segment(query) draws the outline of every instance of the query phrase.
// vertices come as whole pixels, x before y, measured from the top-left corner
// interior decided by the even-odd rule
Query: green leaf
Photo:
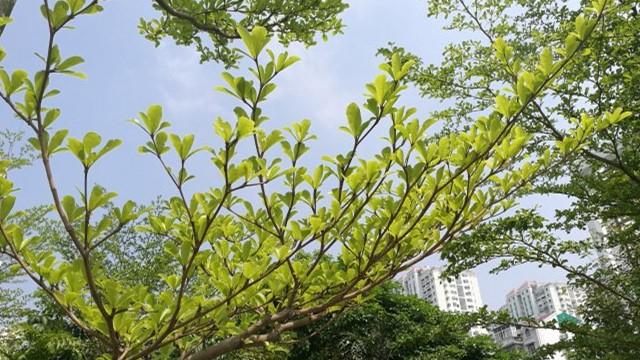
[[[253,39],[250,33],[244,28],[240,26],[238,26],[237,31],[245,46],[249,52],[251,56],[256,57],[254,48]]]
[[[7,82],[4,78],[2,79],[5,89],[6,95],[8,96],[15,92],[21,88],[24,82],[28,77],[28,73],[23,70],[17,70],[12,73],[10,81]]]
[[[282,66],[279,67],[280,72],[281,71],[289,67],[299,61],[301,59],[297,56],[285,56],[286,59],[282,65]]]
[[[570,57],[578,48],[580,44],[577,34],[573,33],[571,33],[566,37],[565,42],[565,51],[566,57]]]
[[[179,155],[181,152],[182,146],[182,142],[180,138],[177,134],[170,134],[169,137],[169,139],[174,148]]]
[[[187,134],[182,140],[182,148],[180,154],[181,158],[186,159],[189,157],[194,141],[194,135],[192,134]]]
[[[179,260],[182,265],[186,265],[188,263],[189,259],[191,256],[193,251],[192,247],[190,243],[186,241],[183,241],[180,248],[180,258]]]
[[[137,218],[140,215],[134,211],[136,205],[134,201],[129,200],[123,205],[122,209],[116,208],[114,209],[114,213],[120,224],[125,224]]]
[[[68,218],[72,218],[74,215],[75,211],[77,207],[75,199],[71,196],[67,195],[63,197],[62,202],[62,206]]]
[[[218,117],[214,123],[214,127],[215,133],[221,137],[225,142],[229,142],[230,141],[233,134],[233,132],[230,124],[222,119],[223,118]]]
[[[259,56],[261,52],[268,43],[270,39],[267,30],[263,27],[259,26],[255,26],[250,33],[240,25],[237,29],[237,31],[245,45],[251,57],[255,59]]]
[[[116,148],[122,144],[122,140],[118,139],[111,139],[109,140],[108,140],[104,147],[97,153],[96,160],[102,157],[102,156]]]
[[[81,72],[70,71],[68,70],[64,70],[59,72],[70,76],[72,76],[81,79],[87,79],[87,75]]]
[[[5,196],[0,202],[0,221],[4,221],[7,217],[13,208],[15,203],[15,197],[11,195],[7,196]]]
[[[11,82],[10,78],[8,74],[5,70],[1,69],[0,70],[0,80],[2,83],[3,88],[7,96],[9,94],[11,87]]]
[[[247,117],[242,116],[238,119],[237,128],[238,138],[242,138],[253,133],[254,129],[254,122],[250,119]]]
[[[47,99],[46,98],[54,96],[59,94],[60,92],[60,91],[56,89],[52,89],[52,90],[46,92],[43,97],[43,98]]]
[[[86,133],[83,139],[84,150],[86,154],[88,154],[97,146],[101,143],[101,136],[95,132],[90,132]]]
[[[67,129],[64,129],[57,131],[50,140],[48,146],[47,151],[49,155],[65,150],[64,148],[60,148],[60,144],[61,145],[68,134],[68,130]]]
[[[38,138],[34,137],[30,137],[28,140],[28,141],[35,150],[40,151],[40,143]]]
[[[362,119],[360,109],[356,103],[350,103],[347,108],[346,113],[350,130],[352,135],[357,138],[360,134],[360,129],[362,125]]]
[[[607,0],[593,0],[591,3],[593,8],[597,13],[601,13],[604,9],[607,3]]]
[[[97,3],[88,8],[86,12],[85,10],[85,14],[95,14],[100,12],[103,11],[103,7]]]
[[[21,228],[15,228],[11,233],[11,239],[14,245],[17,249],[19,251],[21,251],[24,247],[25,246],[24,241],[24,236],[23,232]]]
[[[146,128],[149,133],[153,134],[159,129],[160,125],[163,115],[163,111],[160,105],[155,104],[150,106],[147,110],[146,116],[143,120]]]
[[[91,192],[88,203],[89,211],[93,211],[98,208],[105,206],[109,201],[117,196],[117,194],[113,192],[105,192],[103,188],[98,186],[94,186]]]
[[[553,59],[551,51],[548,47],[542,50],[540,57],[540,61],[539,68],[542,72],[544,75],[548,75],[552,73],[553,69]]]
[[[524,104],[529,98],[529,96],[531,92],[528,87],[524,76],[520,75],[517,80],[516,85],[516,94],[517,94],[519,99],[520,99],[521,104]]]
[[[63,24],[67,20],[68,16],[69,7],[67,3],[62,0],[58,0],[55,4],[52,12],[49,12],[50,20],[54,28],[57,28]]]
[[[173,289],[177,289],[180,283],[180,277],[176,274],[171,274],[171,275],[164,277],[165,282]]]
[[[4,26],[8,24],[12,23],[13,20],[9,17],[2,16],[1,18],[0,16],[0,26]]]
[[[575,30],[578,37],[578,39],[583,40],[586,33],[588,29],[588,22],[585,18],[584,15],[580,14],[582,15],[577,16],[575,20]]]
[[[324,227],[324,223],[322,219],[321,218],[316,216],[313,216],[309,218],[309,222],[311,226],[311,229],[314,234],[316,233]]]
[[[371,93],[373,98],[379,106],[382,105],[386,94],[387,86],[387,78],[383,75],[378,75],[374,80]]]
[[[511,115],[510,107],[510,103],[509,100],[502,95],[498,95],[496,98],[496,107],[499,113],[501,113],[504,117],[509,118]]]
[[[168,137],[167,133],[165,132],[158,132],[155,136],[155,145],[159,154],[163,154],[169,150],[169,148],[166,144]],[[149,148],[153,147],[153,143],[149,142]]]
[[[267,83],[263,88],[261,93],[260,94],[260,99],[259,97],[258,101],[264,101],[270,93],[274,91],[277,87],[278,86],[274,83]]]
[[[60,115],[61,113],[60,109],[55,108],[53,109],[48,110],[45,116],[43,124],[45,128],[49,127]]]
[[[72,15],[73,14],[77,13],[84,5],[86,0],[67,0],[68,5],[69,4]]]
[[[258,273],[259,271],[255,263],[251,262],[252,261],[248,261],[243,264],[243,266],[242,271],[244,276],[249,279],[253,279]]]
[[[68,58],[59,64],[56,68],[59,71],[64,71],[76,65],[80,64],[84,62],[83,58],[79,56],[73,56]]]
[[[69,138],[67,141],[67,148],[80,160],[84,163],[84,162],[86,158],[86,154],[84,150],[84,144],[80,141],[77,139],[73,138]]]

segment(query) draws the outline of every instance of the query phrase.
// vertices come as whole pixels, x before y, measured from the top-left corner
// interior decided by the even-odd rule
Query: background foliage
[[[530,262],[561,268],[566,271],[571,283],[585,291],[587,300],[582,310],[583,327],[571,327],[576,336],[563,345],[577,359],[631,359],[639,357],[638,312],[640,289],[638,253],[640,188],[638,146],[640,117],[638,86],[640,81],[638,4],[633,1],[616,1],[599,26],[599,32],[588,41],[589,48],[543,97],[539,98],[523,116],[523,124],[534,137],[527,150],[534,154],[544,153],[546,141],[553,139],[561,141],[566,133],[566,126],[583,113],[598,114],[613,106],[629,110],[629,119],[594,136],[586,147],[537,179],[532,194],[559,194],[568,196],[573,203],[565,210],[558,211],[553,221],[548,221],[531,210],[520,211],[513,217],[480,226],[475,232],[448,244],[443,254],[454,272],[496,259],[501,260],[495,271],[505,270],[519,264]],[[441,64],[427,64],[414,68],[409,77],[421,90],[423,96],[443,100],[455,100],[452,108],[432,114],[446,121],[452,129],[468,127],[471,116],[492,101],[496,90],[513,76],[498,67],[490,54],[495,37],[518,39],[513,48],[515,58],[529,59],[547,46],[565,41],[563,35],[570,31],[564,24],[580,12],[573,3],[565,1],[530,0],[526,1],[430,1],[428,5],[429,16],[449,19],[447,29],[476,32],[480,38],[448,45]],[[591,220],[600,220],[609,231],[605,237],[569,240],[557,230],[584,229]],[[392,46],[393,50],[403,51],[407,58],[418,58],[400,48]],[[381,54],[388,54],[390,49],[382,49]]]

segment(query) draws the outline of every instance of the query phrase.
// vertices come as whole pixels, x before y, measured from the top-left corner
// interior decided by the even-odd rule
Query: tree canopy
[[[387,283],[374,291],[370,299],[355,307],[350,308],[330,319],[325,319],[309,328],[298,331],[298,337],[303,339],[295,343],[288,358],[292,360],[340,359],[351,360],[363,359],[380,360],[436,359],[441,360],[513,360],[528,359],[528,354],[500,349],[488,335],[478,336],[470,336],[469,331],[479,323],[478,314],[460,314],[443,312],[423,299],[400,294],[400,289],[397,284]]]
[[[523,125],[533,137],[528,149],[531,154],[543,154],[548,140],[564,141],[566,126],[584,114],[598,114],[613,106],[625,108],[628,119],[597,134],[581,150],[541,175],[528,193],[565,195],[569,197],[572,206],[557,212],[555,220],[548,221],[531,209],[522,210],[512,217],[486,224],[445,247],[444,254],[454,272],[495,259],[501,259],[495,271],[505,270],[519,264],[532,262],[564,269],[572,284],[586,291],[586,301],[581,311],[584,323],[571,329],[577,336],[563,345],[578,359],[606,358],[633,359],[638,357],[638,334],[639,276],[638,218],[640,162],[638,157],[639,121],[638,85],[640,80],[638,3],[632,1],[615,2],[599,26],[599,31],[588,40],[587,49],[562,76],[544,97],[538,98],[523,116]],[[546,46],[564,42],[568,28],[565,22],[581,13],[573,3],[561,1],[530,0],[494,2],[429,1],[429,15],[449,18],[447,28],[476,32],[480,37],[447,46],[441,65],[426,64],[414,67],[408,78],[419,87],[424,96],[444,100],[456,99],[454,107],[432,115],[449,123],[451,128],[463,128],[471,124],[471,115],[493,101],[495,89],[510,81],[512,74],[499,68],[491,55],[494,39],[500,37],[516,39],[513,49],[514,57],[524,59],[543,53]],[[558,230],[584,229],[591,220],[600,220],[607,230],[607,235],[574,240],[558,235]],[[403,49],[394,47],[408,58],[418,58]]]
[[[229,66],[234,66],[241,57],[231,46],[233,40],[240,38],[238,26],[250,29],[257,26],[264,27],[270,33],[278,37],[279,41],[286,45],[292,42],[299,42],[308,46],[316,44],[318,34],[325,39],[330,35],[342,33],[343,25],[339,15],[349,6],[342,0],[280,0],[276,1],[252,0],[153,0],[154,8],[160,13],[158,17],[150,20],[141,19],[139,28],[142,34],[157,45],[163,37],[171,37],[178,45],[194,45],[201,56],[201,61],[217,61]]]
[[[45,233],[16,221],[22,213],[13,209],[18,191],[6,170],[0,179],[0,251],[11,259],[13,272],[24,274],[53,300],[69,321],[102,345],[104,358],[130,359],[179,357],[193,359],[211,359],[241,348],[279,341],[284,333],[307,326],[363,298],[373,289],[404,270],[439,251],[485,221],[508,212],[516,195],[526,189],[535,176],[556,166],[584,148],[595,134],[631,116],[620,107],[596,114],[584,113],[570,125],[561,140],[535,141],[537,145],[545,144],[548,150],[531,159],[525,155],[534,135],[527,132],[526,118],[539,97],[553,90],[558,79],[588,52],[588,42],[610,10],[606,0],[595,1],[571,23],[562,43],[554,44],[531,57],[516,56],[513,43],[502,37],[494,37],[491,47],[496,66],[511,76],[479,115],[465,127],[440,136],[429,129],[440,118],[416,119],[416,109],[402,106],[401,97],[415,62],[397,53],[391,54],[371,83],[365,85],[364,104],[350,103],[345,112],[344,138],[352,144],[351,151],[334,156],[328,153],[319,164],[305,166],[302,160],[315,139],[309,120],[270,127],[264,104],[276,89],[276,77],[299,60],[295,55],[270,50],[269,19],[235,23],[231,9],[223,7],[220,26],[216,12],[182,17],[174,11],[187,3],[197,12],[199,1],[156,1],[179,29],[186,25],[191,40],[199,24],[207,22],[236,31],[243,48],[228,51],[247,60],[248,69],[222,73],[224,84],[219,90],[238,100],[233,119],[216,118],[214,125],[215,138],[196,145],[195,135],[173,133],[160,105],[152,105],[131,120],[149,139],[138,149],[158,163],[159,171],[173,183],[176,195],[147,210],[95,183],[94,170],[123,140],[105,139],[95,131],[73,136],[61,125],[64,113],[50,101],[61,94],[54,84],[58,76],[84,77],[76,68],[84,61],[79,55],[67,55],[57,42],[59,33],[68,31],[76,18],[101,12],[102,6],[98,0],[45,0],[41,12],[48,28],[42,69],[32,74],[22,70],[0,69],[0,97],[32,137],[28,140],[38,154],[56,218],[69,252],[42,245]],[[103,255],[110,241],[135,223],[135,230],[148,235],[163,251],[163,266],[153,267],[155,281],[129,281],[111,270],[128,259]],[[77,194],[63,194],[58,190],[52,158],[68,155],[78,161],[82,177]],[[208,155],[221,180],[205,191],[189,188],[198,171],[190,167],[192,157]],[[289,12],[295,4],[322,6],[341,2],[283,2],[272,3]],[[375,133],[385,136],[382,143],[371,141]],[[365,143],[375,156],[362,156]],[[251,2],[251,6],[267,6],[267,2]],[[167,26],[170,37],[178,28]],[[162,4],[176,6],[172,12]]]

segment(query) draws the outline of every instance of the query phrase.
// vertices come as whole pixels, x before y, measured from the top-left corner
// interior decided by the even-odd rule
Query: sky
[[[96,131],[105,138],[122,138],[125,144],[100,162],[93,172],[91,180],[119,193],[121,199],[131,199],[143,203],[162,195],[172,194],[172,186],[153,158],[138,153],[136,149],[146,140],[140,130],[128,122],[152,103],[163,104],[166,118],[173,124],[172,131],[183,134],[196,133],[196,144],[204,145],[213,139],[212,122],[218,115],[232,120],[231,110],[237,104],[227,96],[212,89],[223,82],[219,75],[223,67],[214,63],[199,64],[199,57],[193,48],[175,46],[169,39],[157,48],[138,34],[137,26],[140,18],[155,15],[149,1],[111,0],[104,2],[105,11],[97,15],[81,17],[74,22],[75,30],[62,32],[59,39],[62,56],[81,55],[87,62],[77,68],[89,76],[86,80],[58,76],[53,84],[63,92],[49,105],[60,107],[63,114],[56,125],[70,129],[70,136],[81,137],[86,131]],[[422,57],[425,63],[439,63],[444,46],[465,36],[441,30],[442,21],[426,18],[426,0],[352,0],[343,15],[345,33],[308,49],[298,45],[290,46],[287,50],[303,59],[277,79],[278,88],[266,107],[266,111],[278,127],[306,118],[312,120],[312,130],[319,138],[312,147],[311,158],[346,148],[349,138],[336,129],[345,122],[344,109],[349,102],[363,102],[364,85],[376,76],[381,59],[375,56],[377,49],[392,41]],[[36,69],[40,64],[34,53],[46,51],[46,27],[38,8],[40,1],[19,1],[12,15],[14,22],[6,28],[0,40],[8,55],[2,64],[9,69]],[[526,281],[564,281],[564,273],[554,269],[523,265],[497,275],[489,275],[490,263],[476,269],[484,301],[492,310],[501,307],[507,292]],[[13,172],[11,178],[20,188],[17,203],[20,208],[42,204],[50,199],[41,167],[35,166]],[[63,193],[75,193],[81,182],[80,165],[68,154],[54,157],[53,165],[58,186]],[[193,163],[199,176],[191,185],[194,190],[205,189],[218,179],[216,171],[204,155]],[[524,199],[522,206],[539,206],[542,213],[552,216],[555,209],[569,206],[568,199],[548,196]],[[419,97],[415,89],[409,89],[401,101],[407,105],[417,107],[419,116],[423,118],[442,104]],[[1,128],[26,130],[11,115],[5,106],[0,106]],[[420,265],[439,264],[438,259],[432,258]],[[583,231],[563,236],[585,236]]]

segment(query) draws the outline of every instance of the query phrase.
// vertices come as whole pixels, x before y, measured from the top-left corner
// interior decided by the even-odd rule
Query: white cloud
[[[289,49],[290,53],[301,56],[302,60],[284,73],[277,81],[279,87],[277,95],[273,98],[274,102],[278,102],[281,108],[292,107],[302,116],[311,118],[315,124],[321,124],[331,128],[344,121],[344,110],[349,101],[357,97],[352,88],[353,84],[342,76],[339,66],[340,62],[331,51],[313,51],[318,48],[304,49],[298,45]]]
[[[181,120],[205,117],[210,120],[213,115],[220,112],[221,108],[220,104],[222,96],[213,90],[214,85],[217,84],[219,71],[218,67],[211,64],[199,64],[199,54],[192,48],[180,47],[164,42],[157,50],[155,75],[158,79],[156,83],[159,89],[166,112],[172,116],[179,116]]]

